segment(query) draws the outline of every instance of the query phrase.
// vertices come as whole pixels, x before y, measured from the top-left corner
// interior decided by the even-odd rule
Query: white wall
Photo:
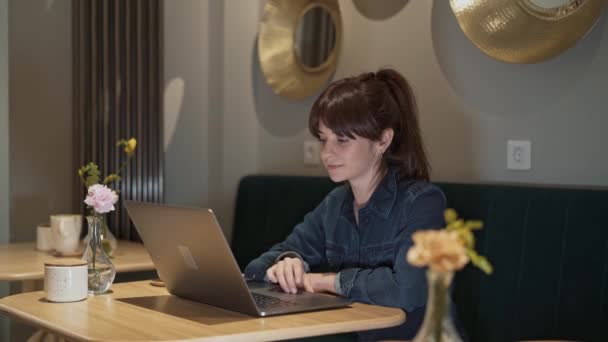
[[[396,15],[381,21],[370,20],[361,15],[350,0],[340,0],[344,28],[342,52],[334,79],[389,66],[401,71],[413,85],[419,103],[422,129],[434,169],[433,178],[440,181],[504,182],[604,186],[608,185],[608,162],[602,149],[608,142],[603,130],[608,126],[608,118],[603,101],[608,84],[608,29],[605,16],[590,34],[573,48],[554,59],[534,65],[505,64],[487,57],[469,42],[458,27],[447,1],[411,1]],[[215,103],[212,95],[207,105],[198,109],[199,115],[209,123],[206,150],[213,163],[208,166],[208,197],[207,205],[219,212],[222,225],[230,236],[237,182],[244,174],[257,173],[321,175],[325,172],[321,167],[305,167],[302,162],[302,143],[308,138],[307,116],[314,97],[295,102],[274,95],[264,81],[257,58],[256,43],[257,28],[264,1],[212,0],[206,12],[183,18],[197,22],[210,22],[209,56],[199,64],[209,64],[210,77],[199,81],[207,82],[210,95],[223,92],[221,103]],[[506,171],[506,143],[507,139],[528,139],[532,141],[532,171]],[[165,35],[166,40],[180,40],[165,54],[176,54],[181,50],[188,51],[192,44],[199,44],[202,38],[193,41]],[[176,151],[183,159],[194,157],[189,148]],[[216,68],[223,70],[223,77],[218,78]],[[170,31],[169,23],[165,20],[166,32]],[[193,136],[191,142],[201,138]],[[220,29],[217,22],[223,20]]]
[[[71,1],[10,1],[10,136],[11,232],[10,241],[35,241],[36,224],[48,221],[49,214],[71,212],[72,181],[76,176],[72,161],[72,122],[71,99],[72,83],[71,56]]]

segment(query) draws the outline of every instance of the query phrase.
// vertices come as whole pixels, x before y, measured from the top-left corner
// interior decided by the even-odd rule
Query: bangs
[[[354,139],[358,136],[374,140],[378,138],[378,128],[374,118],[369,111],[369,105],[366,100],[363,89],[352,84],[348,78],[344,80],[337,82],[326,89],[312,106],[309,119],[309,130],[312,135],[319,138],[319,124],[322,123],[336,135]]]

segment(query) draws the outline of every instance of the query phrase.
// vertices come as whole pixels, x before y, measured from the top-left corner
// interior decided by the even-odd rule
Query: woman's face
[[[380,159],[380,152],[379,143],[365,138],[361,137],[355,135],[355,139],[351,139],[345,136],[338,136],[321,122],[319,125],[319,139],[321,143],[321,159],[332,181],[337,182],[348,181],[352,183],[372,182],[376,174]]]

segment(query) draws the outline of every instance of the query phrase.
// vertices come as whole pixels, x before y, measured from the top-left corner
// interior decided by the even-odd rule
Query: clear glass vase
[[[451,302],[449,294],[449,290],[453,277],[453,272],[444,272],[434,271],[429,269],[427,272],[427,281],[429,289],[425,316],[423,322],[419,331],[412,342],[445,342],[454,341],[463,342],[455,327],[451,313]]]
[[[101,222],[101,229],[100,231],[102,244],[103,248],[107,255],[111,258],[113,257],[118,245],[116,237],[112,233],[107,225],[106,215],[100,216]],[[91,238],[91,229],[85,237],[84,240],[86,246]]]
[[[90,295],[96,295],[105,293],[110,287],[114,280],[116,274],[116,270],[109,257],[104,250],[101,237],[102,223],[103,221],[101,217],[97,215],[87,216],[88,225],[90,238],[86,245],[86,249],[82,258],[86,260],[88,264],[88,290]]]

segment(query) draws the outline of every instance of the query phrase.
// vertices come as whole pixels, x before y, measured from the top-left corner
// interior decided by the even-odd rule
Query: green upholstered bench
[[[561,339],[585,341],[608,341],[608,190],[574,189],[544,187],[445,183],[435,183],[441,187],[446,195],[448,206],[456,209],[463,218],[484,220],[485,229],[477,233],[477,249],[493,263],[496,272],[488,277],[470,266],[457,274],[453,296],[463,325],[471,341],[509,341],[529,339]],[[308,211],[312,210],[336,184],[324,177],[288,176],[246,176],[241,182],[238,189],[232,246],[234,253],[241,268],[274,244],[283,240]]]

